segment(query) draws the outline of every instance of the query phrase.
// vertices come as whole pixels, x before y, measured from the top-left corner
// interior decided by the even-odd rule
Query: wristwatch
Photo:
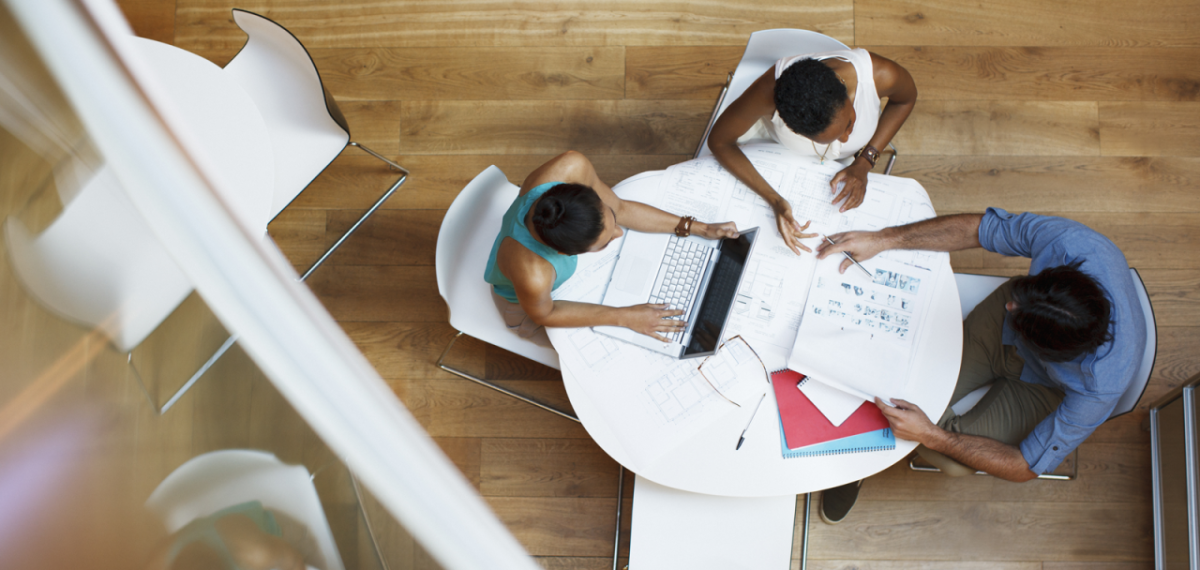
[[[859,155],[867,159],[873,169],[875,166],[880,153],[878,149],[870,145],[866,146],[860,150]]]
[[[674,231],[675,235],[682,238],[690,236],[692,223],[695,222],[695,218],[691,216],[682,216]]]

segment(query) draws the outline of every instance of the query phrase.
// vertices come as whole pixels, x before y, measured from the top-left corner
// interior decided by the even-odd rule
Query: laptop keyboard
[[[677,320],[685,319],[697,297],[696,292],[703,277],[703,273],[713,250],[690,240],[671,236],[660,270],[655,282],[657,286],[652,292],[648,303],[666,303],[673,309],[682,310],[684,314],[673,318]],[[675,333],[662,333],[663,336],[675,342],[682,342],[683,330]]]

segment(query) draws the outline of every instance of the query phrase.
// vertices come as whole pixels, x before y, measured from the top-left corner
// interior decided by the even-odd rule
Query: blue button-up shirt
[[[1026,213],[1015,216],[999,208],[989,208],[983,216],[978,235],[981,245],[987,250],[1005,255],[1031,257],[1030,275],[1047,268],[1082,262],[1079,269],[1093,278],[1112,304],[1112,340],[1095,351],[1065,362],[1044,362],[1033,352],[1005,319],[1002,335],[1002,344],[1014,346],[1025,362],[1020,380],[1061,389],[1066,394],[1058,408],[1041,422],[1019,445],[1022,454],[1033,472],[1044,473],[1054,470],[1067,455],[1108,418],[1140,367],[1146,344],[1145,319],[1127,262],[1121,251],[1106,237],[1075,221]]]

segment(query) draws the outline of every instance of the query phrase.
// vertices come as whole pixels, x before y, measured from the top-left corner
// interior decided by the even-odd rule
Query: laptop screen
[[[721,340],[722,333],[733,304],[743,272],[757,232],[756,228],[741,233],[737,239],[722,239],[719,248],[721,254],[710,278],[710,282],[694,318],[695,322],[691,338],[683,353],[684,357],[714,353]]]

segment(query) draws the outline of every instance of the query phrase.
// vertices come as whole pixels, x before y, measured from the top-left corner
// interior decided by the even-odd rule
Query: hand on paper
[[[867,176],[871,168],[870,164],[866,159],[859,157],[852,164],[839,172],[830,180],[831,192],[837,194],[831,203],[836,204],[844,199],[845,201],[840,208],[839,212],[845,212],[861,205],[865,196]],[[838,183],[845,183],[839,193],[838,191]]]
[[[793,219],[791,205],[781,197],[776,202],[772,203],[772,208],[775,214],[778,229],[786,245],[797,255],[801,255],[801,250],[808,252],[813,251],[799,240],[816,236],[816,233],[803,233],[810,225],[812,221],[806,221],[805,225],[801,225]]]
[[[734,238],[738,237],[739,233],[734,222],[728,222],[717,224],[711,224],[698,222],[693,225],[694,234],[707,239]]]
[[[880,232],[861,232],[853,231],[834,234],[827,237],[835,243],[831,244],[827,242],[821,243],[817,249],[817,259],[823,259],[830,255],[846,252],[860,262],[867,260],[888,249],[887,245]],[[854,263],[849,259],[843,259],[839,271],[843,274]]]
[[[684,311],[668,309],[669,305],[665,304],[642,304],[623,308],[620,325],[663,342],[668,342],[668,339],[657,333],[672,333],[682,331],[687,325],[685,320],[669,318],[682,315]]]
[[[920,443],[925,443],[930,435],[941,429],[930,421],[924,412],[916,405],[900,399],[893,398],[891,401],[894,407],[886,404],[876,396],[875,403],[889,422],[895,436],[899,438]]]

